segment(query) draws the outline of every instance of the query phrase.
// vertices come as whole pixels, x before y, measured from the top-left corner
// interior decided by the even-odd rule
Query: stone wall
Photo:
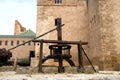
[[[55,5],[54,0],[49,0],[49,2],[46,1],[48,0],[38,0],[37,11],[37,36],[49,30],[54,28],[55,21],[55,18],[60,17],[62,18],[62,23],[66,25],[62,27],[63,31],[63,40],[71,40],[71,41],[75,40],[79,41],[77,40],[87,41],[89,44],[85,47],[84,47],[88,54],[94,65],[99,65],[99,68],[102,70],[120,70],[120,60],[119,58],[120,54],[119,49],[120,51],[120,42],[119,44],[120,38],[120,34],[119,36],[120,28],[119,30],[120,22],[120,10],[119,6],[120,0],[76,0],[70,0],[67,2],[68,0],[63,0],[65,1],[61,4],[56,4]],[[76,63],[77,65],[77,51],[76,46],[73,46],[71,51],[73,58],[72,58]],[[53,32],[41,38],[42,39],[57,39],[57,37],[56,32]],[[44,49],[44,55],[46,55],[46,53],[49,53],[48,46],[51,44],[45,44]],[[39,54],[39,47],[36,47],[36,55],[38,58]],[[49,60],[48,63],[49,65]]]
[[[87,54],[91,57],[91,59],[94,65],[99,65],[99,58],[101,54],[100,50],[101,52],[100,40],[101,36],[100,38],[100,33],[99,18],[99,14],[98,9],[99,5],[98,0],[88,0],[88,17],[89,23],[88,21],[89,25],[89,47],[90,45],[89,49],[89,53],[91,54]]]
[[[99,6],[100,18],[101,34],[101,42],[102,52],[101,52],[103,56],[101,59],[101,60],[103,64],[102,66],[104,67],[101,67],[105,70],[115,70],[118,68],[114,67],[119,64],[119,61],[117,61],[117,57],[120,53],[119,51],[120,49],[120,45],[119,40],[120,42],[120,36],[119,34],[120,30],[119,25],[120,27],[120,17],[119,19],[120,15],[119,17],[120,11],[119,6],[120,0],[99,0]],[[114,55],[114,59],[113,57]],[[120,67],[119,65],[118,67]]]
[[[12,50],[11,49],[12,55],[12,59],[19,58],[17,59],[29,58],[30,51],[34,51],[35,49],[35,47],[33,46],[35,46],[33,42],[32,41],[30,46],[28,43],[24,45],[19,47]],[[10,49],[16,46],[17,46],[17,41],[19,41],[19,44],[23,43],[24,40],[24,42],[29,40],[33,38],[13,38],[7,37],[9,38],[4,38],[0,37],[1,42],[2,40],[2,45],[0,45],[0,48],[6,48],[6,50]],[[8,44],[6,46],[5,43],[7,40]],[[13,45],[11,45],[11,41],[13,41]]]
[[[55,0],[37,0],[37,5],[40,6],[38,5],[43,6],[49,6],[47,5],[52,6],[50,5],[54,6],[58,5],[62,6],[60,5],[65,6],[68,5],[66,6],[73,5],[77,5],[77,0],[62,0],[62,4],[55,4]]]
[[[61,5],[63,4],[55,5],[42,5],[42,3],[39,3],[41,4],[37,6],[37,36],[44,33],[49,30],[53,29],[55,25],[55,18],[59,18],[58,17],[62,18],[62,23],[66,25],[62,27],[63,40],[74,41],[78,41],[82,40],[83,41],[87,41],[88,43],[88,25],[87,12],[86,1],[84,0],[81,1],[81,0],[74,4],[77,4],[75,5]],[[78,63],[78,59],[77,48],[76,46],[72,46],[71,55],[72,53],[72,59],[77,65]],[[42,39],[53,40],[57,40],[57,35],[55,30],[54,32],[50,33],[47,35],[41,38]],[[48,46],[51,44],[44,44],[44,55],[48,54],[50,53],[48,49]],[[39,56],[39,49],[37,46],[36,51],[36,56]],[[51,64],[55,65],[54,64],[54,62],[52,60]],[[48,65],[50,62],[48,60]],[[85,47],[86,49],[89,47]],[[40,2],[40,0],[37,1]],[[72,1],[74,0],[70,0]],[[74,1],[75,3],[75,0]]]
[[[23,27],[18,20],[15,20],[14,33],[14,35],[16,35],[26,31],[26,28]]]

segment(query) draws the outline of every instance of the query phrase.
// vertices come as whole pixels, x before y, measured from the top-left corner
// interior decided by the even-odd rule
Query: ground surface
[[[105,72],[106,71],[97,73],[91,74],[70,74],[66,73],[60,74],[37,74],[39,73],[33,74],[16,74],[16,72],[10,71],[8,72],[0,72],[0,80],[120,80],[120,72],[114,72],[116,71],[112,72],[107,72],[109,71]]]

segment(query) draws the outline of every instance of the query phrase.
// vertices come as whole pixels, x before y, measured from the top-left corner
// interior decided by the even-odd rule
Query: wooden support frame
[[[82,50],[81,46],[83,45],[87,45],[88,43],[87,42],[75,41],[66,41],[52,40],[46,40],[40,39],[42,40],[33,40],[33,42],[39,42],[40,43],[40,47],[39,60],[39,66],[38,64],[39,67],[38,72],[42,72],[42,63],[43,49],[43,43],[52,43],[65,44],[70,44],[77,45],[78,49],[78,56],[79,68],[82,68],[83,66],[83,64],[82,61],[83,63],[82,58]],[[61,63],[63,62],[59,61],[62,62],[58,64],[60,64],[60,68],[62,68],[62,64]]]
[[[67,41],[61,40],[63,41],[53,40],[47,40],[41,39],[39,40],[33,40],[33,42],[37,42],[42,43],[40,42],[45,43],[54,43],[65,44],[69,44],[78,45],[76,44],[87,45],[88,43],[89,42],[76,41]]]

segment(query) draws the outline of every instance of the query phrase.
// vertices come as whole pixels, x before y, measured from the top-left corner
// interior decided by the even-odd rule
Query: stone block
[[[65,72],[68,73],[78,73],[78,70],[77,72],[78,68],[76,67],[65,67]]]

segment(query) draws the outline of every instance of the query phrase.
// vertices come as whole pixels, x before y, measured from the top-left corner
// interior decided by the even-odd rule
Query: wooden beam
[[[82,51],[81,44],[76,45],[78,46],[78,59],[79,67],[78,65],[79,69],[82,68],[83,68],[83,62],[82,55]]]
[[[49,43],[53,43],[66,44],[76,44],[74,45],[81,43],[81,45],[87,45],[88,43],[89,42],[76,41],[64,41],[52,40],[46,40],[43,39],[39,40],[33,40],[33,42],[38,42]]]
[[[40,42],[40,47],[39,60],[39,66],[38,64],[39,67],[38,72],[42,72],[42,62],[43,50],[43,42]]]

